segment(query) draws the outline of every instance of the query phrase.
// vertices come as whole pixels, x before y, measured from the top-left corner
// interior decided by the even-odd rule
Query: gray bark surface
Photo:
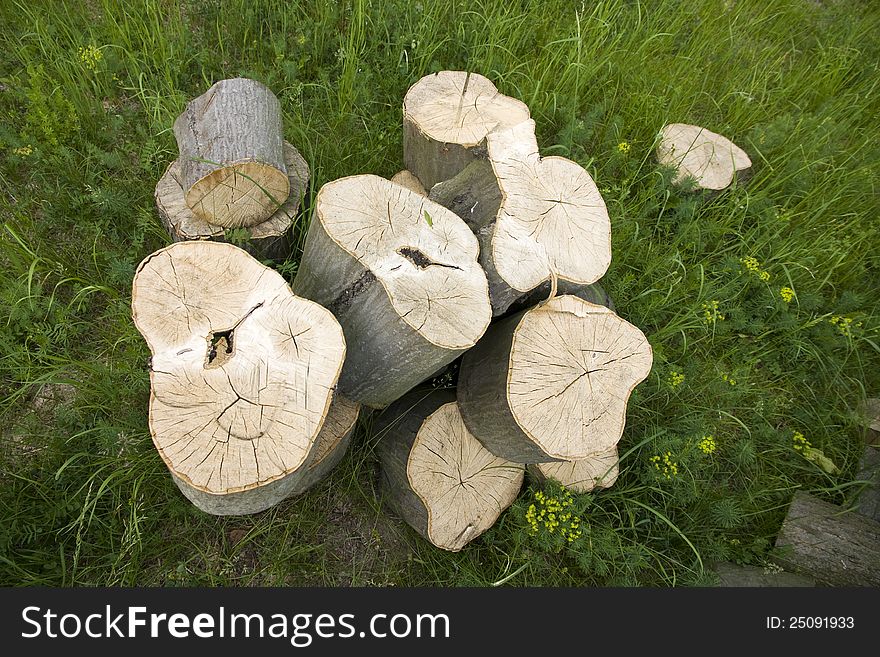
[[[226,166],[246,162],[259,163],[269,169],[275,169],[283,182],[287,174],[283,150],[283,131],[279,101],[267,86],[244,77],[218,81],[204,94],[192,100],[174,123],[174,131],[180,154],[180,181],[189,205],[203,218],[221,226],[233,227],[254,225],[268,218],[286,199],[288,195],[272,194],[274,200],[268,196],[258,199],[263,207],[262,216],[251,211],[243,217],[234,217],[235,213],[228,207],[202,208],[196,206],[192,198],[203,196],[219,182],[211,177]],[[258,181],[270,190],[271,171],[267,171],[270,179]],[[250,181],[243,182],[246,187]]]
[[[462,360],[458,383],[458,404],[465,424],[473,435],[492,453],[516,462],[531,463],[552,461],[557,459],[550,458],[524,433],[512,414],[507,396],[508,362],[514,333],[525,310],[493,324],[477,345],[467,352]]]
[[[853,512],[828,503],[806,493],[797,492],[775,543],[779,554],[776,561],[786,569],[813,577],[821,583],[832,586],[880,586],[880,523]]]
[[[714,571],[719,577],[719,587],[814,587],[816,583],[814,579],[800,575],[783,571],[777,571],[767,570],[758,566],[740,565],[728,562],[721,562],[714,565]]]

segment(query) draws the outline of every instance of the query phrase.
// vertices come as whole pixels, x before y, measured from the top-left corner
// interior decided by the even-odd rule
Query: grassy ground
[[[878,236],[880,8],[875,3],[792,0],[533,2],[525,0],[287,2],[72,2],[3,0],[0,14],[0,584],[225,585],[229,584],[488,585],[700,584],[713,581],[707,567],[716,558],[763,565],[794,490],[804,489],[846,505],[861,447],[857,407],[867,393],[880,391]],[[653,372],[633,394],[621,450],[621,476],[614,489],[572,500],[585,530],[571,543],[528,522],[531,488],[490,532],[457,555],[435,550],[382,507],[369,422],[365,422],[341,467],[318,489],[254,517],[219,519],[200,514],[178,493],[153,447],[147,429],[148,349],[130,321],[130,284],[137,262],[167,241],[153,207],[152,188],[177,149],[169,126],[187,101],[219,78],[247,75],[267,83],[282,101],[286,138],[298,146],[313,169],[311,196],[326,181],[358,172],[390,176],[401,168],[401,102],[406,89],[421,76],[444,68],[482,72],[531,107],[543,153],[569,156],[589,169],[604,194],[613,224],[613,263],[604,281],[622,316],[644,329],[656,352]],[[656,133],[667,122],[695,122],[733,138],[756,164],[749,183],[710,197],[676,190],[651,157]],[[806,457],[798,433],[840,470],[831,474]],[[276,266],[289,278],[296,271],[296,255]]]

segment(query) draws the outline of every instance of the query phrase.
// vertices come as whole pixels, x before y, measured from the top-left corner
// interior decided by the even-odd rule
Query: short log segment
[[[524,480],[524,466],[495,456],[489,452],[469,433],[462,420],[453,393],[447,390],[418,391],[405,396],[387,408],[378,419],[376,429],[381,438],[378,445],[384,487],[390,506],[411,526],[434,545],[445,550],[458,551],[493,525],[500,515],[516,498]]]
[[[310,301],[294,296],[282,277],[235,246],[205,240],[176,243],[147,257],[138,268],[132,287],[133,319],[152,351],[151,366],[150,431],[160,455],[182,489],[189,489],[189,498],[207,512],[226,515],[254,513],[274,505],[297,487],[318,455],[315,445],[326,420],[345,355],[343,331],[330,312]],[[350,405],[339,402],[340,412]]]
[[[442,71],[422,78],[408,90],[403,103],[403,145],[405,166],[420,180],[423,187],[429,191],[437,183],[452,178],[481,155],[486,135],[496,128],[513,126],[529,118],[529,108],[519,100],[501,94],[493,83],[482,75],[460,71]]]
[[[201,510],[214,515],[239,515],[260,512],[287,498],[304,493],[325,478],[343,458],[348,448],[360,410],[359,405],[337,394],[331,403],[326,420],[303,466],[287,475],[255,489],[224,494],[215,494],[195,488],[172,473],[173,480],[185,497]]]
[[[834,586],[880,586],[880,523],[861,515],[826,502],[806,493],[797,492],[775,543],[779,555],[775,560],[786,569],[813,577],[823,584]]]
[[[458,400],[465,423],[473,434],[494,454],[516,462],[531,463],[580,460],[613,449],[623,434],[628,397],[634,387],[648,375],[652,362],[651,348],[642,332],[606,308],[567,294],[496,322],[476,346],[463,357],[458,384]]]
[[[614,485],[619,475],[618,452],[616,446],[604,452],[600,453],[582,460],[532,464],[527,468],[530,475],[541,483],[550,478],[576,493],[586,493],[598,488],[609,488]]]
[[[289,231],[297,218],[300,205],[308,187],[309,167],[294,145],[284,142],[284,158],[289,180],[290,192],[286,200],[279,209],[266,220],[246,229],[250,236],[241,244],[244,249],[259,259],[284,260],[289,254]],[[224,242],[227,229],[209,223],[197,216],[186,203],[184,197],[180,160],[174,160],[156,185],[155,198],[158,212],[163,224],[174,242],[198,239],[210,239]]]
[[[284,157],[280,103],[271,91],[261,83],[245,78],[235,78],[217,82],[204,94],[191,101],[173,125],[180,153],[180,180],[186,203],[199,218],[211,224],[228,228],[247,227],[262,223],[277,211],[287,199],[290,189]]]
[[[427,192],[422,185],[418,178],[413,175],[409,170],[403,170],[395,174],[391,179],[391,181],[407,188],[421,196],[428,196]]]
[[[472,347],[484,333],[491,318],[486,277],[478,263],[478,244],[472,233],[457,215],[406,188],[376,176],[363,175],[344,178],[324,185],[319,192],[294,287],[295,292],[328,307],[342,324],[349,349],[340,382],[340,390],[348,397],[372,407],[384,407]]]
[[[529,292],[542,285],[549,291],[553,278],[572,284],[568,291],[592,284],[604,275],[611,261],[611,226],[605,203],[590,175],[577,163],[562,157],[541,157],[538,152],[534,121],[526,120],[513,127],[495,130],[487,135],[487,159],[475,161],[453,179],[439,184],[431,190],[430,198],[460,215],[478,237],[481,246],[480,261],[487,274],[494,317],[502,315]]]
[[[726,138],[699,126],[684,124],[669,124],[662,129],[657,147],[657,159],[661,164],[672,167],[677,171],[674,181],[679,184],[689,178],[694,180],[698,188],[709,190],[721,190],[727,188],[733,181],[735,175],[750,168],[752,164],[750,159],[744,151]]]

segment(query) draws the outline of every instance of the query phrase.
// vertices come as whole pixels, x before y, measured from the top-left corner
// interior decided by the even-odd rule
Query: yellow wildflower
[[[722,372],[721,377],[721,379],[727,383],[732,386],[735,386],[737,383],[736,379],[731,375],[729,375],[726,373]]]
[[[33,150],[31,145],[29,144],[26,146],[14,149],[13,153],[22,157],[26,157],[32,154]]]
[[[674,388],[683,383],[685,379],[685,375],[683,373],[672,371],[668,377],[668,382],[670,386]]]
[[[698,446],[699,448],[704,454],[709,455],[716,451],[717,445],[715,438],[711,435],[703,436]]]
[[[770,273],[767,271],[762,269],[760,263],[756,258],[749,256],[750,257],[741,258],[740,261],[748,273],[756,275],[761,280],[765,282],[769,281],[771,277]]]
[[[853,317],[848,317],[833,315],[828,321],[837,328],[841,334],[848,338],[852,338],[852,329],[862,327],[862,322],[854,322]]]
[[[87,69],[96,70],[99,62],[103,60],[103,55],[100,49],[91,44],[87,46],[79,48],[78,53],[80,61],[84,64]]]
[[[811,444],[800,431],[795,431],[792,437],[793,444],[793,448],[797,451],[805,452],[806,450],[811,448]]]
[[[625,155],[629,153],[631,149],[630,143],[626,141],[621,141],[617,146],[618,152]]]
[[[727,317],[719,311],[719,303],[717,300],[713,300],[708,303],[704,303],[702,304],[704,320],[706,324],[713,324],[718,321],[722,321]]]
[[[672,454],[670,451],[666,451],[663,455],[655,455],[651,457],[650,461],[656,470],[667,479],[671,479],[678,474],[678,464],[672,458]]]
[[[795,295],[793,289],[789,287],[785,286],[780,288],[779,293],[784,302],[789,303],[791,302]]]

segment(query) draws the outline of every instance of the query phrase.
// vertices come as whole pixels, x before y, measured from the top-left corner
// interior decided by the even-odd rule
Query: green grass
[[[0,584],[63,585],[393,584],[398,585],[688,585],[712,582],[708,567],[716,559],[765,564],[793,491],[806,489],[834,503],[847,504],[863,443],[857,407],[867,394],[880,392],[880,309],[878,303],[880,8],[874,2],[793,0],[534,2],[524,0],[291,2],[63,2],[5,0],[0,6],[0,523]],[[564,155],[587,167],[603,191],[613,223],[613,264],[604,280],[622,316],[645,330],[655,351],[654,369],[633,395],[621,448],[621,477],[614,488],[575,499],[584,534],[571,544],[543,531],[533,536],[525,516],[534,494],[528,489],[492,530],[457,555],[436,550],[383,508],[369,423],[365,421],[342,465],[317,489],[252,518],[213,518],[198,512],[178,493],[151,443],[147,427],[148,349],[130,320],[130,284],[137,262],[167,241],[153,206],[153,187],[177,149],[170,126],[186,101],[222,77],[249,76],[265,82],[282,101],[286,138],[300,149],[313,171],[309,201],[324,182],[357,172],[392,176],[401,166],[401,102],[406,89],[421,76],[442,69],[476,70],[531,106],[543,154]],[[675,189],[653,158],[655,135],[666,122],[698,123],[744,146],[755,164],[749,182],[712,196]],[[830,475],[793,448],[797,430],[841,469]],[[668,452],[678,471],[667,478],[651,458]],[[769,282],[743,267],[746,257],[756,257]],[[295,271],[297,251],[289,262],[275,264],[289,279]],[[709,433],[718,449],[707,455],[697,445]],[[297,232],[300,242],[311,211],[308,202]],[[789,304],[779,294],[783,286],[796,292]]]

